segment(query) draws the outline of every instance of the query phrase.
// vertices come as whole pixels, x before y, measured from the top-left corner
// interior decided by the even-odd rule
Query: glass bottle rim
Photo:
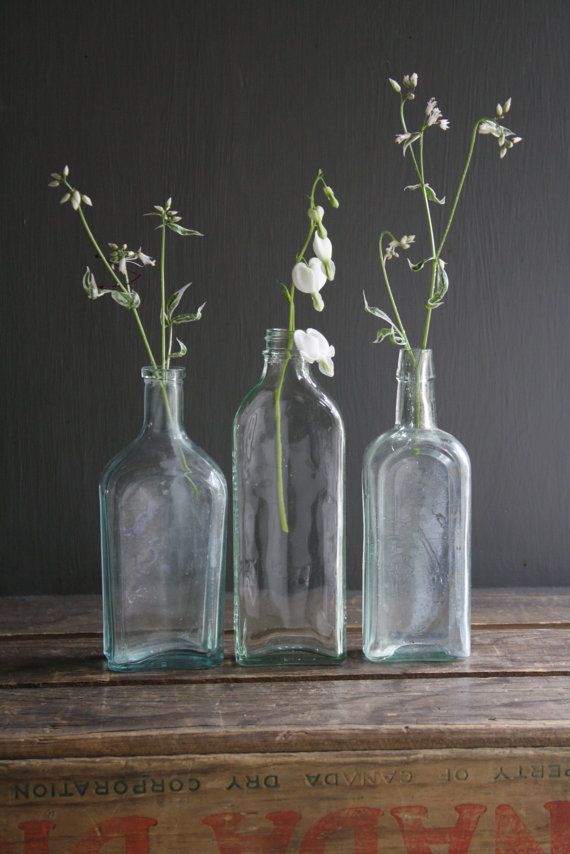
[[[145,381],[150,381],[172,383],[181,383],[184,379],[186,375],[186,368],[179,366],[164,369],[160,367],[146,366],[141,369],[141,376]]]

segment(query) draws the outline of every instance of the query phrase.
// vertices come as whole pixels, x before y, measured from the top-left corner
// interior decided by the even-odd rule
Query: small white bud
[[[82,194],[81,199],[85,204],[89,206],[93,206],[93,205],[92,201],[88,195]]]
[[[58,173],[51,173],[51,177],[54,179],[61,180],[62,176]]]
[[[166,202],[166,206],[165,204],[166,209],[170,209],[172,203],[172,199],[173,198],[169,197]]]
[[[391,78],[389,78],[389,82],[391,86],[396,93],[401,93],[401,87],[399,83],[395,80]]]
[[[71,197],[70,193],[66,193],[60,200],[60,204],[63,204],[69,201]]]
[[[55,187],[59,187],[60,185],[60,181],[56,180],[52,180],[54,181],[49,182],[48,187],[54,188]]]
[[[69,167],[66,165],[63,170],[63,176],[66,177],[69,175]]]
[[[496,114],[499,118],[500,117],[503,115],[503,109],[500,103],[498,103],[496,107]]]
[[[516,144],[523,140],[522,139],[521,137],[515,137],[512,139],[512,143],[515,144]]]
[[[413,88],[416,88],[418,81],[418,75],[417,73],[413,73],[410,77],[410,81],[412,85]]]
[[[511,100],[512,99],[508,98],[507,99],[503,105],[503,113],[508,113],[511,108]]]
[[[81,196],[78,190],[74,190],[71,196],[71,204],[73,209],[77,211],[80,206],[81,202]]]
[[[502,147],[500,151],[500,157],[501,159],[505,157],[507,153],[507,149],[506,147]]]

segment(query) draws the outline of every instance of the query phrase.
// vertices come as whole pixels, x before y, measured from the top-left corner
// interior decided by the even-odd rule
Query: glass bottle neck
[[[396,425],[421,429],[435,428],[437,424],[435,398],[435,376],[433,368],[432,350],[427,350],[416,349],[411,351],[400,350],[397,374],[398,385],[396,407]]]
[[[145,383],[144,396],[144,412],[143,431],[161,434],[178,434],[183,432],[183,381],[185,374],[185,368],[163,369],[143,368],[142,375]]]
[[[266,336],[266,348],[264,352],[264,365],[261,380],[268,385],[277,384],[281,379],[285,365],[287,365],[286,377],[290,378],[294,376],[311,380],[308,363],[301,355],[293,343],[289,344],[289,332],[284,329],[268,329]]]

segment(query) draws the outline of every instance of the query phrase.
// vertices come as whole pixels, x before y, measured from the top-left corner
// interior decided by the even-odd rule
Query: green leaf
[[[138,308],[141,303],[140,295],[136,292],[131,290],[130,292],[113,291],[111,295],[114,300],[122,307],[132,310]]]
[[[179,351],[171,354],[171,358],[180,358],[184,357],[187,353],[187,348],[183,342],[178,338],[176,338],[180,348]]]
[[[420,271],[428,263],[434,260],[432,256],[431,258],[424,259],[419,262],[415,263],[415,264],[410,261],[410,259],[407,259],[409,266],[412,271]]]
[[[169,318],[179,305],[183,295],[186,290],[190,287],[192,283],[190,282],[172,294],[168,301],[166,309],[167,314]]]
[[[189,229],[172,222],[168,222],[167,225],[170,230],[182,236],[194,236],[201,237],[205,235],[195,230]]]
[[[436,194],[432,187],[427,183],[425,185],[426,193],[428,200],[434,203],[441,205],[445,204],[445,196],[440,199]],[[422,184],[417,184],[415,185],[409,185],[404,188],[404,190],[414,190],[421,189]]]
[[[172,318],[172,323],[177,324],[188,323],[198,321],[202,318],[202,312],[206,303],[204,302],[194,313],[178,315]]]

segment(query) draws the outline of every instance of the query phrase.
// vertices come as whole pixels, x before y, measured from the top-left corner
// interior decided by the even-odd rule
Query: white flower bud
[[[69,201],[71,197],[71,194],[69,193],[65,193],[60,200],[60,204],[63,204]]]
[[[417,73],[413,73],[410,77],[410,81],[413,88],[416,88],[418,81],[418,75]]]
[[[60,185],[60,181],[56,180],[54,180],[48,183],[48,187],[52,188],[59,187]]]
[[[82,202],[89,206],[93,206],[93,205],[92,201],[88,195],[82,194],[81,197]]]
[[[512,143],[515,144],[520,143],[518,142],[522,141],[522,138],[517,136],[512,139]]]
[[[509,112],[511,105],[511,100],[513,100],[509,97],[503,106],[503,113],[505,114]]]
[[[66,177],[69,175],[69,167],[66,165],[63,170],[63,176]]]
[[[71,196],[71,204],[73,209],[77,211],[80,206],[81,202],[81,196],[78,190],[74,190]]]
[[[502,147],[500,151],[500,157],[501,159],[505,157],[507,153],[507,149],[506,147]]]
[[[324,263],[332,259],[332,245],[330,240],[328,237],[322,238],[317,234],[315,234],[313,242],[313,250],[318,259]]]
[[[401,93],[401,87],[399,83],[395,80],[391,78],[389,78],[389,82],[391,86],[396,93]]]
[[[172,202],[172,198],[170,197],[169,197],[166,202],[166,206],[165,204],[166,209],[169,209],[171,206]]]
[[[496,114],[499,118],[500,117],[503,115],[503,109],[500,103],[498,103],[496,107]]]

